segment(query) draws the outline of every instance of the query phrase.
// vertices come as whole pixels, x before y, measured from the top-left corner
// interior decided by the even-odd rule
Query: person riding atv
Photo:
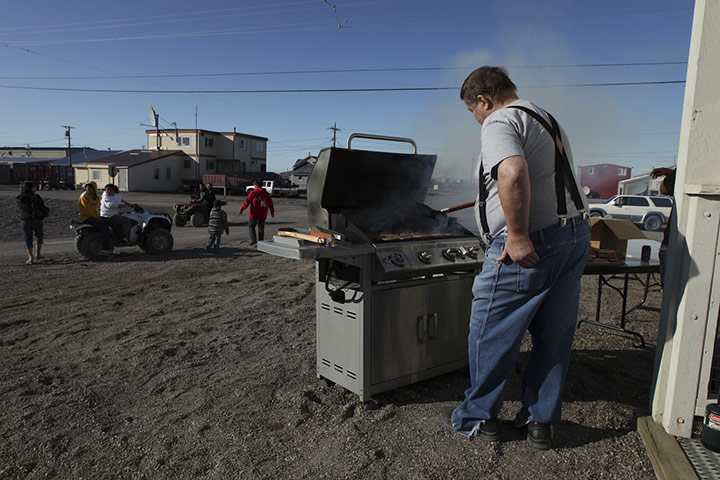
[[[190,203],[184,204],[174,204],[173,224],[179,227],[183,227],[189,222],[194,227],[201,227],[207,225],[211,208],[216,198],[212,188],[212,184],[203,185],[201,182],[199,194],[190,197]],[[226,203],[222,202],[223,206]]]
[[[111,255],[114,248],[129,246],[139,246],[148,253],[155,254],[167,253],[172,249],[174,241],[171,231],[172,223],[169,215],[162,213],[158,214],[146,212],[142,207],[132,203],[132,211],[119,214],[129,221],[130,227],[127,239],[122,239],[101,220],[95,221],[90,217],[76,221],[71,221],[71,226],[76,232],[75,246],[78,252],[89,260],[98,260]],[[107,244],[103,244],[107,234]]]

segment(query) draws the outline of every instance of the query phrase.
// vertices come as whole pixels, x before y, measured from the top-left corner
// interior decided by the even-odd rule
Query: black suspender
[[[523,111],[539,122],[552,137],[555,145],[555,189],[557,201],[557,212],[561,225],[565,225],[567,220],[566,191],[566,180],[567,182],[567,189],[570,193],[577,210],[585,218],[586,214],[581,196],[566,152],[563,146],[561,133],[558,123],[551,114],[545,112],[551,120],[552,126],[536,112],[526,107],[513,105],[506,108],[515,108]],[[486,242],[489,244],[492,239],[490,235],[486,210],[486,200],[487,196],[484,181],[484,170],[481,158],[480,162],[479,199],[480,220]]]
[[[478,203],[479,209],[481,226],[483,230],[483,235],[486,246],[489,246],[492,240],[487,219],[486,205],[487,199],[487,193],[485,187],[484,170],[482,158],[480,158],[479,187],[479,199]]]

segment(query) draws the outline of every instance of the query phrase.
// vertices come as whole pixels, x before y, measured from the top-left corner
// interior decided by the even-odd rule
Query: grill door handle
[[[416,324],[416,336],[418,343],[423,344],[427,342],[427,336],[426,338],[427,328],[427,316],[423,315],[417,317]]]
[[[348,137],[347,142],[347,149],[350,150],[351,148],[351,143],[354,138],[361,138],[378,140],[387,141],[393,141],[397,142],[410,143],[412,146],[412,154],[417,154],[417,146],[414,140],[409,138],[399,137],[385,136],[381,135],[358,133],[353,133]]]
[[[428,318],[428,339],[433,340],[438,338],[438,313],[431,313]]]

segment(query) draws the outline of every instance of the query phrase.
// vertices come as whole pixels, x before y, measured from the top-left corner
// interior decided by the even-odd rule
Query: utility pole
[[[66,129],[65,135],[67,138],[68,142],[67,153],[69,164],[72,168],[71,151],[71,135],[70,130],[76,127],[71,126],[68,126],[62,125],[63,126],[61,127]]]
[[[336,136],[338,131],[342,131],[336,127],[336,122],[334,122],[333,127],[328,127],[328,129],[333,130],[333,147],[337,146],[336,145]]]
[[[66,136],[68,140],[67,155],[69,164],[73,177],[73,185],[75,182],[75,178],[74,169],[72,168],[71,149],[71,135],[70,130],[76,127],[63,125],[61,127],[66,129],[65,136]]]

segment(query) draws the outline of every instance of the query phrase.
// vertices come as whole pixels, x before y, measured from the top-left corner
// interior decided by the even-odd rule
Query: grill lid
[[[423,203],[429,188],[437,157],[433,155],[408,154],[347,149],[332,147],[321,151],[313,171],[308,180],[308,217],[310,226],[323,227],[345,234],[350,241],[368,242],[401,240],[411,235],[415,238],[433,236],[468,236],[473,235],[453,219],[441,214],[434,219],[423,216],[416,203]]]

